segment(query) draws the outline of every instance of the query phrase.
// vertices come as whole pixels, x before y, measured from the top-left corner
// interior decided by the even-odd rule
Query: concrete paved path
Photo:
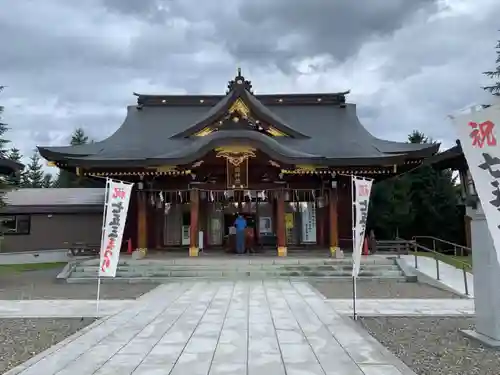
[[[418,266],[417,270],[431,279],[461,294],[465,294],[466,290],[463,270],[450,265],[439,260],[439,275],[441,279],[437,280],[437,268],[435,258],[423,256],[418,256],[417,266]],[[467,286],[467,291],[471,299],[474,297],[474,277],[470,272],[466,272]],[[405,261],[407,266],[413,268],[415,267],[414,255],[402,255],[401,259]]]
[[[7,373],[27,375],[105,375],[109,374],[160,375],[219,375],[223,374],[276,375],[308,375],[325,374],[348,375],[397,375],[413,373],[367,334],[332,309],[329,303],[305,283],[292,283],[284,281],[175,283],[159,286],[138,303],[115,315],[104,318]]]
[[[455,316],[472,315],[475,313],[474,300],[468,299],[358,299],[356,302],[356,309],[358,314],[365,316],[381,316],[385,315],[402,316]],[[340,315],[352,314],[353,308],[353,304],[352,299],[330,299],[328,301],[334,310]]]

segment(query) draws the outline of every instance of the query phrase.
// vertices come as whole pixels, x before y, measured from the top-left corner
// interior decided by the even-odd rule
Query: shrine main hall
[[[39,147],[40,154],[53,165],[82,176],[135,182],[127,217],[124,239],[131,239],[133,248],[169,251],[185,251],[191,256],[198,256],[201,247],[206,252],[232,248],[233,221],[238,213],[247,219],[247,238],[252,248],[275,251],[278,256],[286,256],[289,249],[322,249],[333,254],[339,249],[352,250],[352,228],[351,175],[370,177],[377,181],[408,171],[438,151],[438,145],[397,142],[374,137],[359,121],[355,104],[345,102],[348,92],[295,94],[254,94],[251,83],[240,72],[227,86],[226,93],[221,95],[158,95],[136,94],[138,104],[129,106],[124,122],[112,135],[101,141],[84,145],[61,147]]]

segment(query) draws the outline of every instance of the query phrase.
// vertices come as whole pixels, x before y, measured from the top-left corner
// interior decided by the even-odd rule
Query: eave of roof
[[[467,166],[467,162],[462,150],[460,144],[453,147],[435,155],[425,160],[424,164],[431,165],[435,168],[442,170],[445,169],[452,169],[456,170],[468,167]]]
[[[5,175],[9,175],[14,174],[24,169],[24,165],[21,163],[8,159],[4,157],[0,157],[0,174]]]
[[[99,205],[54,205],[32,206],[23,205],[21,206],[14,206],[8,205],[0,208],[0,215],[17,215],[21,214],[25,215],[40,214],[75,214],[98,213],[102,214],[103,210],[103,204]]]
[[[144,167],[154,167],[166,164],[181,165],[189,164],[201,158],[210,151],[218,147],[225,146],[229,141],[231,145],[243,145],[257,148],[279,162],[290,164],[304,164],[313,163],[320,166],[369,166],[373,165],[401,163],[407,155],[403,154],[381,154],[367,158],[329,158],[316,154],[306,153],[279,142],[279,140],[258,132],[247,130],[229,130],[216,132],[204,137],[199,137],[194,141],[186,143],[184,147],[173,149],[169,152],[148,158],[130,160],[130,159],[117,158],[113,159],[100,156],[75,157],[67,157],[66,161],[71,165],[105,167],[133,167],[139,164]]]

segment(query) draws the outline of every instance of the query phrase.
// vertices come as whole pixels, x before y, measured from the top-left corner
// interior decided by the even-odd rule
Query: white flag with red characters
[[[498,260],[500,263],[500,146],[498,137],[500,124],[500,104],[496,104],[484,109],[476,110],[451,118],[458,134],[462,149],[468,165],[491,234],[496,251]]]
[[[360,268],[361,257],[364,240],[370,198],[373,179],[371,179],[360,177],[352,176],[353,218],[353,263],[352,276],[357,278]]]
[[[119,181],[107,179],[106,197],[104,211],[103,229],[100,252],[100,258],[99,277],[115,277],[122,243],[123,235],[133,184]]]

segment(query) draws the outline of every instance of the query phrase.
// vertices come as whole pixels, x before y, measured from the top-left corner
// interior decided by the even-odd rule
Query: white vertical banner
[[[369,202],[373,180],[367,178],[352,176],[352,181],[353,219],[353,263],[352,276],[357,277],[359,272],[365,233],[369,204]]]
[[[106,198],[105,202],[103,228],[100,252],[100,258],[99,277],[115,277],[120,254],[124,230],[133,184],[125,182],[111,180],[107,180]]]
[[[500,146],[497,136],[498,135],[497,128],[500,124],[500,104],[496,104],[484,109],[473,109],[468,113],[459,115],[452,118],[454,126],[458,134],[462,149],[475,185],[476,190],[484,212],[488,227],[492,237],[496,252],[498,261],[500,262]]]

